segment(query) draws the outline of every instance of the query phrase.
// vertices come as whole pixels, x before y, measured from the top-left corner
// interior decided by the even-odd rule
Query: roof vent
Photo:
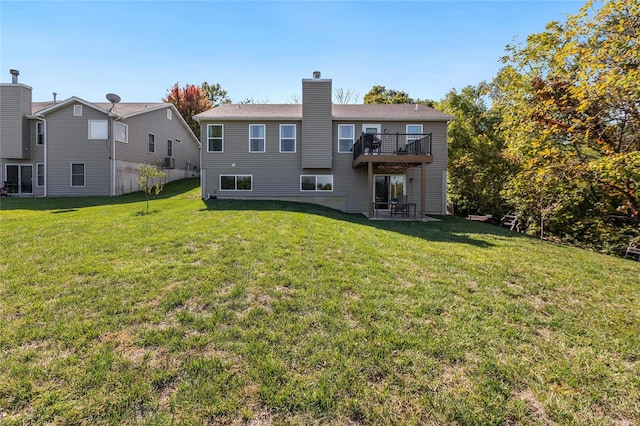
[[[313,78],[316,79],[320,79],[321,75],[321,72],[319,71],[314,71],[313,74]]]
[[[17,84],[18,82],[19,70],[15,69],[10,69],[10,73],[12,76],[12,82],[13,84]]]

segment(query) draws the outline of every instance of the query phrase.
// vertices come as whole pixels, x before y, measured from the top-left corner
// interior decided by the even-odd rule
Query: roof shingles
[[[334,120],[374,120],[397,121],[450,121],[453,117],[422,104],[333,104],[332,109],[332,116]],[[302,105],[296,104],[225,104],[196,115],[195,119],[206,120],[215,119],[234,120],[257,119],[302,119]]]

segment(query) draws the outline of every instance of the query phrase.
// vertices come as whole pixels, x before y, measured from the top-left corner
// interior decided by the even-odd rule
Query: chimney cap
[[[15,69],[10,69],[10,74],[14,76],[18,76],[20,74],[19,70]]]
[[[316,79],[320,79],[321,75],[321,72],[319,71],[314,71],[313,74],[313,78]]]

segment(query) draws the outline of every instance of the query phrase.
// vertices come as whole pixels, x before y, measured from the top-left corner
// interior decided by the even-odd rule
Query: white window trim
[[[366,128],[369,127],[375,127],[377,130],[376,134],[377,132],[378,134],[382,133],[381,128],[381,124],[369,123],[363,123],[362,126],[362,133],[364,133]]]
[[[333,192],[334,190],[334,186],[333,175],[300,175],[299,188],[300,192],[306,193],[313,192],[323,192],[321,193],[329,192]],[[317,180],[318,176],[322,176],[325,177],[330,176],[331,178],[331,190],[318,190],[317,187]],[[312,190],[303,190],[302,187],[302,179],[305,177],[312,177],[316,178],[316,181],[314,185],[314,189]]]
[[[297,128],[296,124],[280,124],[279,129],[279,151],[280,153],[291,154],[296,153],[297,149]],[[285,126],[292,126],[293,128],[293,151],[283,151],[282,148],[282,140],[285,139],[292,139],[290,138],[283,138],[282,135],[282,127]]]
[[[83,110],[82,105],[77,104],[73,106],[73,116],[74,116],[78,117],[83,115]]]
[[[18,169],[18,190],[17,194],[33,194],[34,181],[33,176],[33,164],[6,163],[5,163],[3,168],[4,176],[3,180],[5,180],[7,175],[7,168],[11,166],[16,166]],[[31,179],[32,183],[32,192],[21,192],[22,174],[22,167],[31,167],[31,171],[32,175]]]
[[[128,129],[128,125],[120,122],[115,122],[114,125],[114,132],[116,141],[124,143],[128,143],[128,133],[129,135]],[[117,126],[120,126],[118,125],[124,126],[125,130],[125,140],[122,140],[118,138]]]
[[[353,124],[339,124],[338,127],[337,132],[338,148],[337,146],[338,152],[338,153],[343,154],[352,154],[353,152],[353,147],[355,144],[355,125]],[[340,127],[351,127],[352,129],[352,139],[351,150],[347,151],[341,151],[340,148],[340,140],[342,139],[340,136]]]
[[[172,110],[169,108],[167,108],[167,118],[168,120],[172,120]]]
[[[35,182],[35,186],[38,187],[43,187],[45,182],[46,176],[46,169],[44,163],[37,163],[36,165]],[[43,180],[42,185],[38,184],[38,180],[39,176],[38,171],[40,166],[42,166],[43,170],[42,179]]]
[[[207,152],[216,153],[223,153],[224,151],[224,124],[220,124],[212,123],[211,124],[207,124],[207,131],[206,135],[207,147]],[[223,148],[219,151],[211,150],[209,150],[210,145],[209,143],[209,139],[218,139],[216,138],[210,138],[209,135],[209,128],[212,126],[217,126],[221,127],[221,133],[222,135],[220,139],[221,139],[221,148]]]
[[[148,135],[147,147],[149,153],[155,153],[156,151],[156,138],[154,133],[149,132]],[[153,146],[154,150],[152,152],[149,148],[150,140],[149,136],[153,136]]]
[[[108,140],[108,121],[106,120],[88,120],[88,139],[91,140]],[[92,123],[101,123],[105,124],[105,129],[107,130],[107,134],[103,137],[92,137]]]
[[[222,192],[238,192],[236,191],[245,192],[252,192],[253,190],[253,175],[251,174],[220,174],[219,177],[219,190]],[[251,179],[251,189],[237,189],[237,178],[239,177],[250,177]],[[235,189],[222,189],[222,180],[223,176],[225,177],[229,177],[233,176],[235,180]]]
[[[37,121],[36,124],[36,145],[41,146],[45,145],[45,123],[42,121]],[[42,135],[42,141],[40,144],[39,140],[39,136]],[[39,131],[41,128],[42,132]]]
[[[71,188],[82,188],[86,187],[86,163],[82,162],[70,162],[70,179],[69,183]],[[75,164],[82,164],[83,166],[83,185],[73,185],[73,165],[77,165]]]
[[[249,136],[248,140],[249,144],[249,153],[260,153],[258,154],[266,153],[266,125],[264,124],[249,124]],[[252,126],[262,126],[263,128],[263,133],[264,137],[262,138],[263,140],[263,148],[265,148],[261,151],[252,151],[251,148],[251,138],[252,140],[251,134],[251,130]],[[259,138],[252,138],[255,139],[261,139]]]
[[[407,133],[406,140],[406,144],[412,143],[414,140],[418,140],[421,138],[419,137],[413,137],[411,136],[415,134],[409,132],[409,127],[411,126],[415,126],[420,127],[420,132],[418,133],[423,134],[424,132],[423,125],[421,124],[407,124],[406,127],[406,135]]]

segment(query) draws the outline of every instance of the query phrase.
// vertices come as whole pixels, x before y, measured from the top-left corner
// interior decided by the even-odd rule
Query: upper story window
[[[265,152],[265,124],[253,124],[249,126],[249,152]]]
[[[422,136],[423,130],[423,126],[421,125],[407,125],[406,127],[407,139],[407,144],[412,142],[412,141],[420,139]]]
[[[127,143],[128,141],[128,127],[127,125],[122,123],[116,122],[115,125],[115,136],[116,140],[122,142]]]
[[[346,125],[338,125],[338,152],[352,152],[354,143],[354,133],[355,135],[354,125],[350,124]]]
[[[224,128],[222,124],[208,124],[207,127],[207,152],[223,152],[224,140]]]
[[[172,120],[172,110],[168,108],[166,114],[167,114],[167,118],[168,120]]]
[[[167,140],[167,155],[168,157],[172,157],[173,155],[173,141],[171,140]]]
[[[296,126],[293,124],[280,124],[280,152],[296,152]]]
[[[333,175],[301,175],[300,180],[300,191],[333,191]]]
[[[108,140],[108,124],[107,120],[88,120],[88,139],[99,140]]]
[[[44,122],[36,122],[36,144],[39,145],[43,145],[44,143]]]
[[[152,153],[156,152],[155,151],[155,134],[149,133],[148,136],[148,151]]]
[[[73,115],[76,116],[82,116],[83,114],[83,112],[82,105],[74,105],[73,110]]]

